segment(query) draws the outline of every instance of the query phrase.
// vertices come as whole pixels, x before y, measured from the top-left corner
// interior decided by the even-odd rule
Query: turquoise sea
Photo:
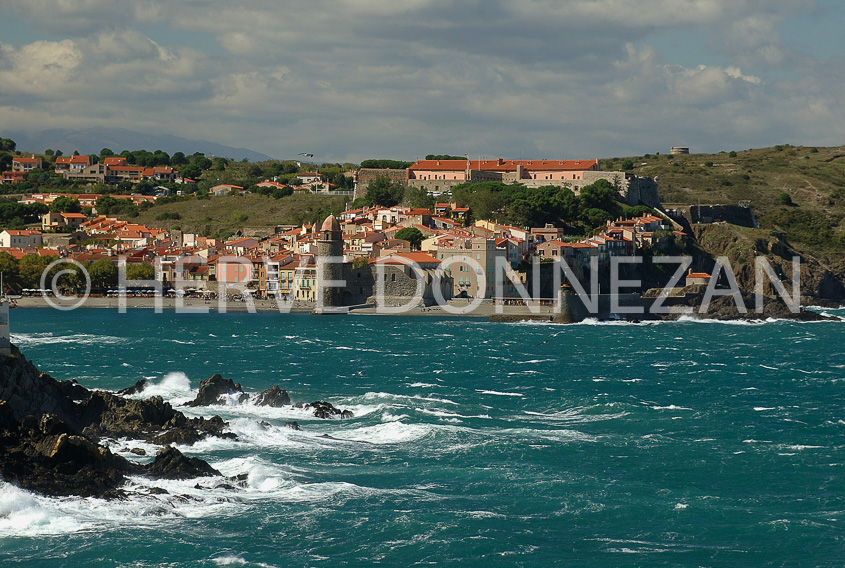
[[[222,405],[199,411],[223,416],[240,440],[209,440],[180,450],[204,458],[226,475],[249,474],[245,489],[214,489],[218,478],[159,483],[133,478],[126,501],[43,498],[0,482],[0,565],[13,566],[443,566],[844,566],[845,549],[845,323],[724,323],[689,321],[651,324],[595,323],[572,325],[490,323],[479,319],[229,313],[204,315],[105,310],[13,309],[13,340],[42,371],[95,388],[120,389],[146,377],[150,384],[144,396],[159,394],[176,405],[194,397],[200,380],[218,372],[254,393],[279,383],[297,401],[326,400],[356,413],[351,420],[318,420],[301,410]],[[127,439],[109,442],[114,451],[149,447]],[[150,485],[166,488],[169,495],[150,495]],[[282,426],[288,420],[299,421],[301,432]]]

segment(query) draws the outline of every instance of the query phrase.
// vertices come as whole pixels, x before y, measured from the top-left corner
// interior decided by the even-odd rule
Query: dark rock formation
[[[301,429],[300,425],[295,421],[289,421],[284,423],[284,426],[293,430],[300,431]]]
[[[138,394],[142,392],[146,386],[146,379],[142,379],[138,381],[132,386],[117,391],[117,394],[125,396],[133,395]]]
[[[348,410],[342,410],[335,407],[330,403],[322,401],[316,401],[304,406],[306,410],[314,409],[313,413],[315,417],[326,419],[329,418],[353,418],[353,413]]]
[[[188,458],[176,449],[168,446],[157,455],[153,462],[145,466],[145,471],[148,476],[157,479],[182,479],[199,477],[222,476],[220,472],[211,467],[207,462],[198,458]]]
[[[79,423],[83,433],[94,440],[105,436],[118,438],[123,437],[143,440],[158,444],[192,444],[210,435],[221,437],[234,437],[234,434],[223,432],[227,424],[218,415],[211,418],[187,418],[159,396],[144,400],[127,399],[105,392],[92,392],[89,398],[77,406],[84,419]]]
[[[224,402],[226,396],[237,394],[237,402],[243,402],[248,399],[248,395],[243,392],[240,383],[236,384],[230,379],[223,379],[220,374],[215,374],[201,382],[197,397],[192,401],[185,404],[185,406],[195,407],[200,406],[207,406],[217,404]]]
[[[41,373],[13,347],[11,357],[0,357],[0,476],[7,481],[43,494],[93,496],[106,498],[119,497],[125,474],[148,473],[157,477],[188,477],[219,474],[204,461],[194,458],[189,459],[173,448],[164,449],[163,455],[147,467],[134,464],[97,443],[102,436],[140,439],[159,444],[176,443],[191,443],[210,435],[234,437],[222,431],[226,425],[219,417],[189,419],[158,397],[147,400],[131,400],[106,392],[88,390],[73,381],[57,381],[45,373]]]
[[[40,419],[30,416],[19,422],[15,419],[9,405],[0,400],[0,423],[0,474],[4,479],[25,489],[48,495],[73,495],[111,498],[121,496],[119,488],[124,483],[124,474],[131,469],[131,464],[123,458],[81,436],[74,434],[70,428],[53,415],[42,415]]]
[[[838,320],[839,318],[822,315],[818,313],[802,309],[794,314],[784,300],[777,298],[764,298],[762,314],[756,311],[755,297],[742,293],[742,304],[747,308],[745,313],[740,312],[734,297],[730,295],[713,297],[706,311],[702,313],[699,311],[702,303],[702,297],[695,297],[688,300],[686,304],[693,308],[693,312],[688,315],[704,319],[727,320],[763,320],[771,318],[776,319],[787,319],[801,321],[811,321]]]
[[[158,479],[173,479],[221,475],[204,460],[183,455],[170,444],[191,444],[208,436],[235,438],[235,434],[224,432],[227,425],[218,415],[211,418],[189,418],[158,396],[143,400],[131,399],[104,391],[90,391],[74,381],[57,381],[45,373],[40,372],[13,347],[11,357],[0,357],[0,477],[26,489],[49,495],[73,495],[109,498],[121,497],[126,475],[145,475]],[[166,446],[149,465],[142,466],[127,460],[98,443],[102,437],[136,439]],[[188,406],[201,406],[221,402],[221,397],[237,394],[240,402],[249,398],[238,385],[216,374],[202,382],[198,396]],[[311,410],[317,418],[352,418],[352,412],[339,409],[327,402],[319,401],[297,406]],[[275,386],[256,396],[256,404],[278,407],[291,404],[287,391]],[[122,393],[137,394],[143,391],[146,382],[140,381]],[[298,430],[297,422],[287,422],[285,426]],[[144,455],[144,450],[132,449],[132,453]]]
[[[259,406],[281,407],[291,405],[291,400],[289,395],[286,390],[282,390],[276,384],[274,386],[256,395],[254,402]]]

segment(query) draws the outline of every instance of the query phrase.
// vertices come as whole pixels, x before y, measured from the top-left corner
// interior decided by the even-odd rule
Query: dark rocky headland
[[[11,357],[0,356],[0,477],[5,481],[41,494],[59,496],[71,495],[110,498],[122,497],[126,475],[144,475],[152,479],[181,479],[222,475],[202,459],[186,457],[170,444],[190,445],[210,436],[234,439],[236,434],[226,431],[227,424],[218,416],[207,418],[188,418],[157,395],[142,401],[121,396],[141,393],[145,386],[142,381],[116,394],[87,389],[73,380],[58,381],[46,373],[41,372],[12,345]],[[102,438],[142,440],[162,447],[152,462],[145,465],[130,462],[101,443]],[[238,385],[214,375],[201,383],[200,393],[190,406],[201,406],[218,403],[223,395],[236,395],[236,400],[243,402],[249,398]],[[256,395],[255,403],[268,406],[283,406],[291,404],[288,394],[276,386]],[[352,417],[350,412],[337,409],[327,403],[315,403],[305,408],[313,408],[316,417]]]

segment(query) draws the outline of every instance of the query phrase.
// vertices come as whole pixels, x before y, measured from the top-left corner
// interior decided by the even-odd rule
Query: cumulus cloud
[[[126,100],[145,97],[151,94],[179,94],[188,92],[197,87],[196,71],[205,58],[200,52],[187,48],[163,48],[150,39],[132,31],[104,32],[90,38],[58,41],[39,41],[19,47],[0,44],[0,81],[4,86],[4,100],[10,95],[52,96],[56,99],[78,97],[93,102],[112,99],[119,93],[119,98]]]
[[[0,45],[0,82],[3,86],[3,92],[10,94],[23,94],[36,97],[48,97],[72,80],[75,73],[82,63],[84,58],[83,53],[72,40],[63,40],[57,42],[39,41],[17,48],[7,45]]]
[[[292,0],[281,5],[274,0],[165,2],[145,0],[129,4],[103,0],[7,0],[0,12],[22,19],[52,40],[0,46],[0,113],[18,129],[24,119],[36,128],[75,126],[82,121],[207,138],[288,158],[300,147],[318,148],[322,160],[360,159],[380,155],[411,158],[431,152],[548,157],[602,156],[652,151],[680,142],[704,150],[808,140],[826,120],[830,139],[843,136],[832,117],[841,100],[836,61],[822,65],[785,43],[778,32],[784,21],[815,6],[812,0],[657,0],[409,0]],[[709,35],[708,53],[692,64],[674,65],[649,41],[657,32],[699,30]],[[214,49],[196,40],[196,33],[214,39]],[[801,90],[781,76],[800,77]]]

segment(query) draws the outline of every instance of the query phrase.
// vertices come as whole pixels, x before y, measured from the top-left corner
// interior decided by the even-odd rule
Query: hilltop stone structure
[[[365,196],[370,183],[379,177],[387,177],[391,183],[398,183],[403,185],[407,185],[408,177],[408,169],[361,168],[357,173],[355,180],[356,180],[354,195],[355,199],[361,198]]]
[[[539,187],[551,185],[570,187],[577,196],[582,188],[603,179],[618,187],[621,200],[630,205],[644,205],[659,207],[657,184],[653,179],[641,177],[622,171],[602,171],[598,160],[508,160],[499,159],[457,160],[419,160],[405,170],[363,169],[359,171],[355,194],[356,198],[363,197],[371,181],[380,176],[387,176],[391,182],[422,189],[434,195],[448,193],[456,186],[467,182],[474,183],[497,181],[510,184],[517,183],[530,187]]]

